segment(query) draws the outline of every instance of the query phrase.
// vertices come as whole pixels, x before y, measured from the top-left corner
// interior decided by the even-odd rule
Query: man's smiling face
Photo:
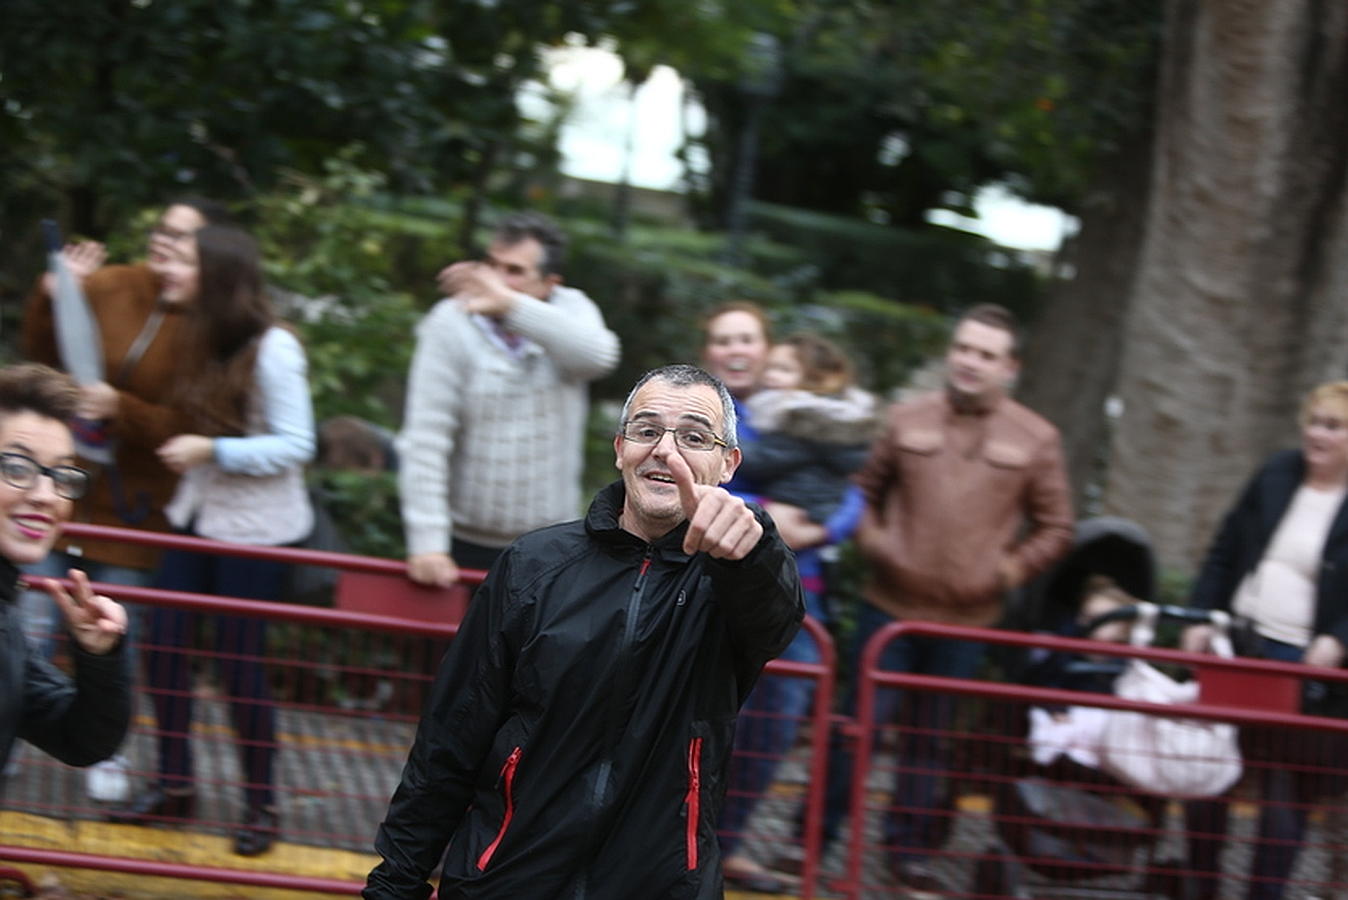
[[[615,439],[616,466],[622,474],[626,493],[622,524],[625,529],[648,541],[653,541],[676,527],[685,518],[679,493],[667,462],[669,455],[679,453],[692,471],[694,482],[713,486],[729,480],[739,462],[739,452],[716,445],[711,450],[679,450],[671,433],[665,433],[656,444],[641,444],[625,439],[620,433]],[[722,437],[725,426],[721,400],[716,391],[706,384],[677,386],[655,378],[643,385],[633,397],[629,407],[628,420],[663,428],[686,427],[704,429]]]

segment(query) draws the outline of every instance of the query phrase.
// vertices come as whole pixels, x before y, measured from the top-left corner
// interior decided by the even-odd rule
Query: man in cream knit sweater
[[[399,438],[401,508],[407,543],[409,578],[421,584],[446,587],[459,580],[459,568],[486,569],[509,543],[524,532],[579,516],[588,383],[612,370],[619,360],[619,339],[605,325],[599,309],[582,291],[562,285],[560,269],[567,242],[554,223],[541,216],[526,213],[508,216],[499,225],[483,261],[459,261],[440,271],[437,283],[446,296],[421,321],[409,377],[403,428]]]

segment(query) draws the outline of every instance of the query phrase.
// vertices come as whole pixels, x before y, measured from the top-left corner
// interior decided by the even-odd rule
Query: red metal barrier
[[[1348,721],[1302,715],[1294,710],[1308,681],[1348,686],[1348,673],[1261,660],[1232,659],[1077,639],[924,623],[895,623],[878,632],[865,648],[859,682],[856,753],[845,867],[821,882],[848,897],[895,896],[894,862],[921,859],[945,897],[1079,897],[1083,888],[1109,891],[1111,896],[1234,897],[1235,885],[1264,885],[1267,897],[1290,897],[1339,897],[1348,886],[1341,821],[1348,813],[1342,795],[1348,784]],[[1100,693],[908,674],[884,669],[880,662],[888,644],[902,637],[974,642],[1095,659],[1139,659],[1190,672],[1199,682],[1201,702],[1165,707]],[[1214,798],[1189,800],[1121,781],[1122,735],[1112,711],[1133,711],[1195,721],[1237,724],[1242,763],[1237,782]],[[1168,776],[1187,766],[1217,766],[1223,757],[1155,742],[1126,749],[1164,761],[1156,771]],[[1300,835],[1274,823],[1299,818],[1309,823]],[[1276,876],[1279,856],[1294,857],[1295,869]],[[953,803],[919,799],[940,796],[944,784]],[[1029,718],[1035,708],[1038,727],[1031,737]],[[872,725],[884,705],[897,707]],[[904,800],[891,799],[898,784]]]
[[[191,697],[195,706],[190,737],[197,802],[192,821],[166,820],[163,825],[226,837],[237,827],[249,778],[243,773],[239,752],[256,743],[238,737],[226,689],[214,677],[221,664],[259,665],[266,671],[270,697],[249,705],[268,708],[276,715],[276,784],[282,842],[367,853],[401,770],[429,684],[466,605],[466,590],[430,591],[408,583],[402,562],[318,551],[225,544],[198,538],[71,524],[68,533],[210,553],[334,567],[342,572],[331,608],[99,584],[96,589],[120,600],[142,605],[144,612],[175,610],[193,614],[195,642],[188,648],[153,643],[143,626],[138,648],[142,662],[179,656],[193,667],[195,677],[188,691],[166,690],[141,681],[132,731],[125,748],[135,789],[157,777],[158,744],[175,733],[162,727],[154,704]],[[827,742],[834,687],[835,653],[829,634],[815,621],[806,620],[821,660],[817,663],[772,662],[764,674],[813,684],[813,701],[804,729],[807,739],[789,758],[803,773],[797,780],[805,821],[801,897],[812,897],[816,878]],[[0,860],[336,894],[360,893],[355,881],[231,867],[227,852],[207,866],[25,845],[0,827]],[[3,809],[65,820],[103,820],[110,807],[86,798],[83,773],[28,750],[3,799]],[[212,643],[213,630],[266,622],[266,643],[262,654],[238,653]],[[485,573],[467,571],[465,581],[477,583]]]
[[[184,647],[152,644],[142,621],[138,648],[142,669],[132,730],[122,752],[129,758],[133,792],[158,777],[156,744],[177,734],[190,737],[197,805],[191,820],[165,819],[161,824],[202,833],[230,835],[239,824],[248,780],[238,756],[263,742],[241,740],[231,719],[231,697],[216,673],[251,666],[264,672],[266,689],[250,699],[251,715],[275,715],[275,781],[281,841],[369,853],[374,832],[397,780],[431,679],[463,612],[462,590],[430,591],[407,583],[403,562],[290,548],[249,547],[182,536],[71,525],[70,533],[211,553],[328,566],[360,576],[366,589],[403,601],[415,595],[420,610],[409,613],[408,604],[344,603],[345,608],[325,608],[104,584],[95,587],[116,599],[142,605],[142,613],[174,611],[191,614],[194,641]],[[15,835],[0,833],[0,859],[329,893],[359,893],[353,882],[231,868],[228,853],[209,867],[20,845]],[[83,774],[29,749],[20,754],[18,772],[8,778],[4,809],[65,820],[103,820],[111,806],[87,799]],[[145,679],[147,659],[175,659],[190,664],[194,676],[187,691],[157,689]],[[191,698],[195,707],[189,732],[161,729],[155,703]],[[211,640],[213,631],[263,627],[266,631],[261,651],[239,651]],[[485,573],[465,570],[463,580],[477,583]],[[437,598],[445,614],[436,620]]]
[[[769,850],[779,855],[794,848],[801,856],[800,883],[795,892],[805,900],[814,896],[817,886],[830,722],[835,686],[836,652],[832,638],[822,624],[807,615],[802,628],[810,635],[818,662],[794,662],[776,659],[768,664],[758,685],[761,690],[767,679],[780,679],[788,688],[807,688],[812,694],[807,713],[796,716],[778,709],[742,710],[737,725],[737,746],[732,762],[727,804],[739,802],[755,808],[754,817],[737,831],[721,830],[722,836],[734,836],[740,845],[757,844],[760,855]],[[761,790],[753,791],[739,787],[733,773],[764,765],[776,773]],[[753,828],[755,818],[803,822],[799,834],[780,831],[762,836]],[[803,741],[769,749],[774,741],[764,733],[764,746],[757,746],[759,734],[785,728],[804,737]]]

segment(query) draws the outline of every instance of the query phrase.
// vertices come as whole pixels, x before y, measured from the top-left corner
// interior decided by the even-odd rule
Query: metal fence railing
[[[296,565],[331,567],[337,574],[329,606],[303,605],[99,584],[95,589],[138,607],[136,707],[130,735],[122,750],[134,790],[159,778],[165,749],[190,744],[194,806],[190,816],[162,816],[140,825],[108,823],[113,805],[88,798],[83,774],[25,747],[8,779],[0,809],[0,859],[19,867],[61,867],[338,895],[359,894],[361,872],[298,873],[268,862],[276,855],[250,858],[245,865],[229,851],[228,836],[238,827],[249,791],[261,788],[256,759],[261,750],[269,755],[279,821],[278,846],[348,851],[368,870],[374,834],[397,782],[432,678],[467,606],[469,590],[485,573],[465,572],[465,583],[445,592],[411,585],[402,562],[292,548],[263,548],[119,529],[71,525],[69,533],[225,555],[275,559]],[[752,801],[797,806],[806,825],[800,836],[764,834],[750,821],[746,838],[796,844],[807,862],[800,883],[801,896],[811,896],[817,874],[818,838],[835,664],[833,645],[826,630],[810,619],[806,626],[816,646],[819,663],[772,662],[764,676],[810,684],[811,711],[796,724],[800,739],[777,760],[782,778]],[[188,864],[173,852],[136,855],[135,828],[214,837],[217,851]],[[98,840],[36,840],[31,823],[41,820],[101,829]],[[180,640],[160,644],[144,619],[168,613],[181,614]],[[740,726],[747,733],[769,724],[772,712],[745,715]],[[240,693],[244,669],[262,674],[262,684]],[[185,725],[175,712],[189,700],[192,714]],[[258,731],[249,722],[266,718],[275,728]],[[58,663],[64,655],[63,639],[54,635]],[[188,673],[188,679],[164,677],[167,670]],[[241,632],[256,640],[232,640]]]

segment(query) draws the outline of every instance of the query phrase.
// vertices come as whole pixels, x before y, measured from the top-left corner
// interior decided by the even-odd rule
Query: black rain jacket
[[[0,559],[0,643],[4,655],[0,662],[0,768],[7,762],[15,737],[26,740],[68,765],[86,766],[111,756],[122,743],[129,724],[131,708],[129,671],[122,644],[105,656],[86,653],[72,642],[70,653],[74,662],[74,681],[53,665],[33,653],[22,628],[16,601],[18,570],[6,560]]]
[[[1291,449],[1278,452],[1265,462],[1246,485],[1236,503],[1226,516],[1209,549],[1191,594],[1191,605],[1205,609],[1230,610],[1241,581],[1260,564],[1271,539],[1305,477],[1306,465],[1301,451]],[[1344,502],[1335,515],[1321,552],[1321,565],[1316,577],[1316,606],[1312,628],[1312,635],[1330,634],[1348,647],[1348,502]]]
[[[634,898],[720,898],[723,891],[715,832],[737,712],[764,664],[787,646],[803,619],[803,598],[793,555],[760,509],[765,535],[747,558],[733,563],[681,552],[686,524],[650,545],[618,527],[625,492],[619,481],[599,492],[586,519],[533,532],[517,540],[500,558],[477,594],[443,663],[375,847],[384,860],[370,875],[363,897],[404,900],[429,896],[428,876],[449,843],[439,893],[440,898],[627,900]]]

